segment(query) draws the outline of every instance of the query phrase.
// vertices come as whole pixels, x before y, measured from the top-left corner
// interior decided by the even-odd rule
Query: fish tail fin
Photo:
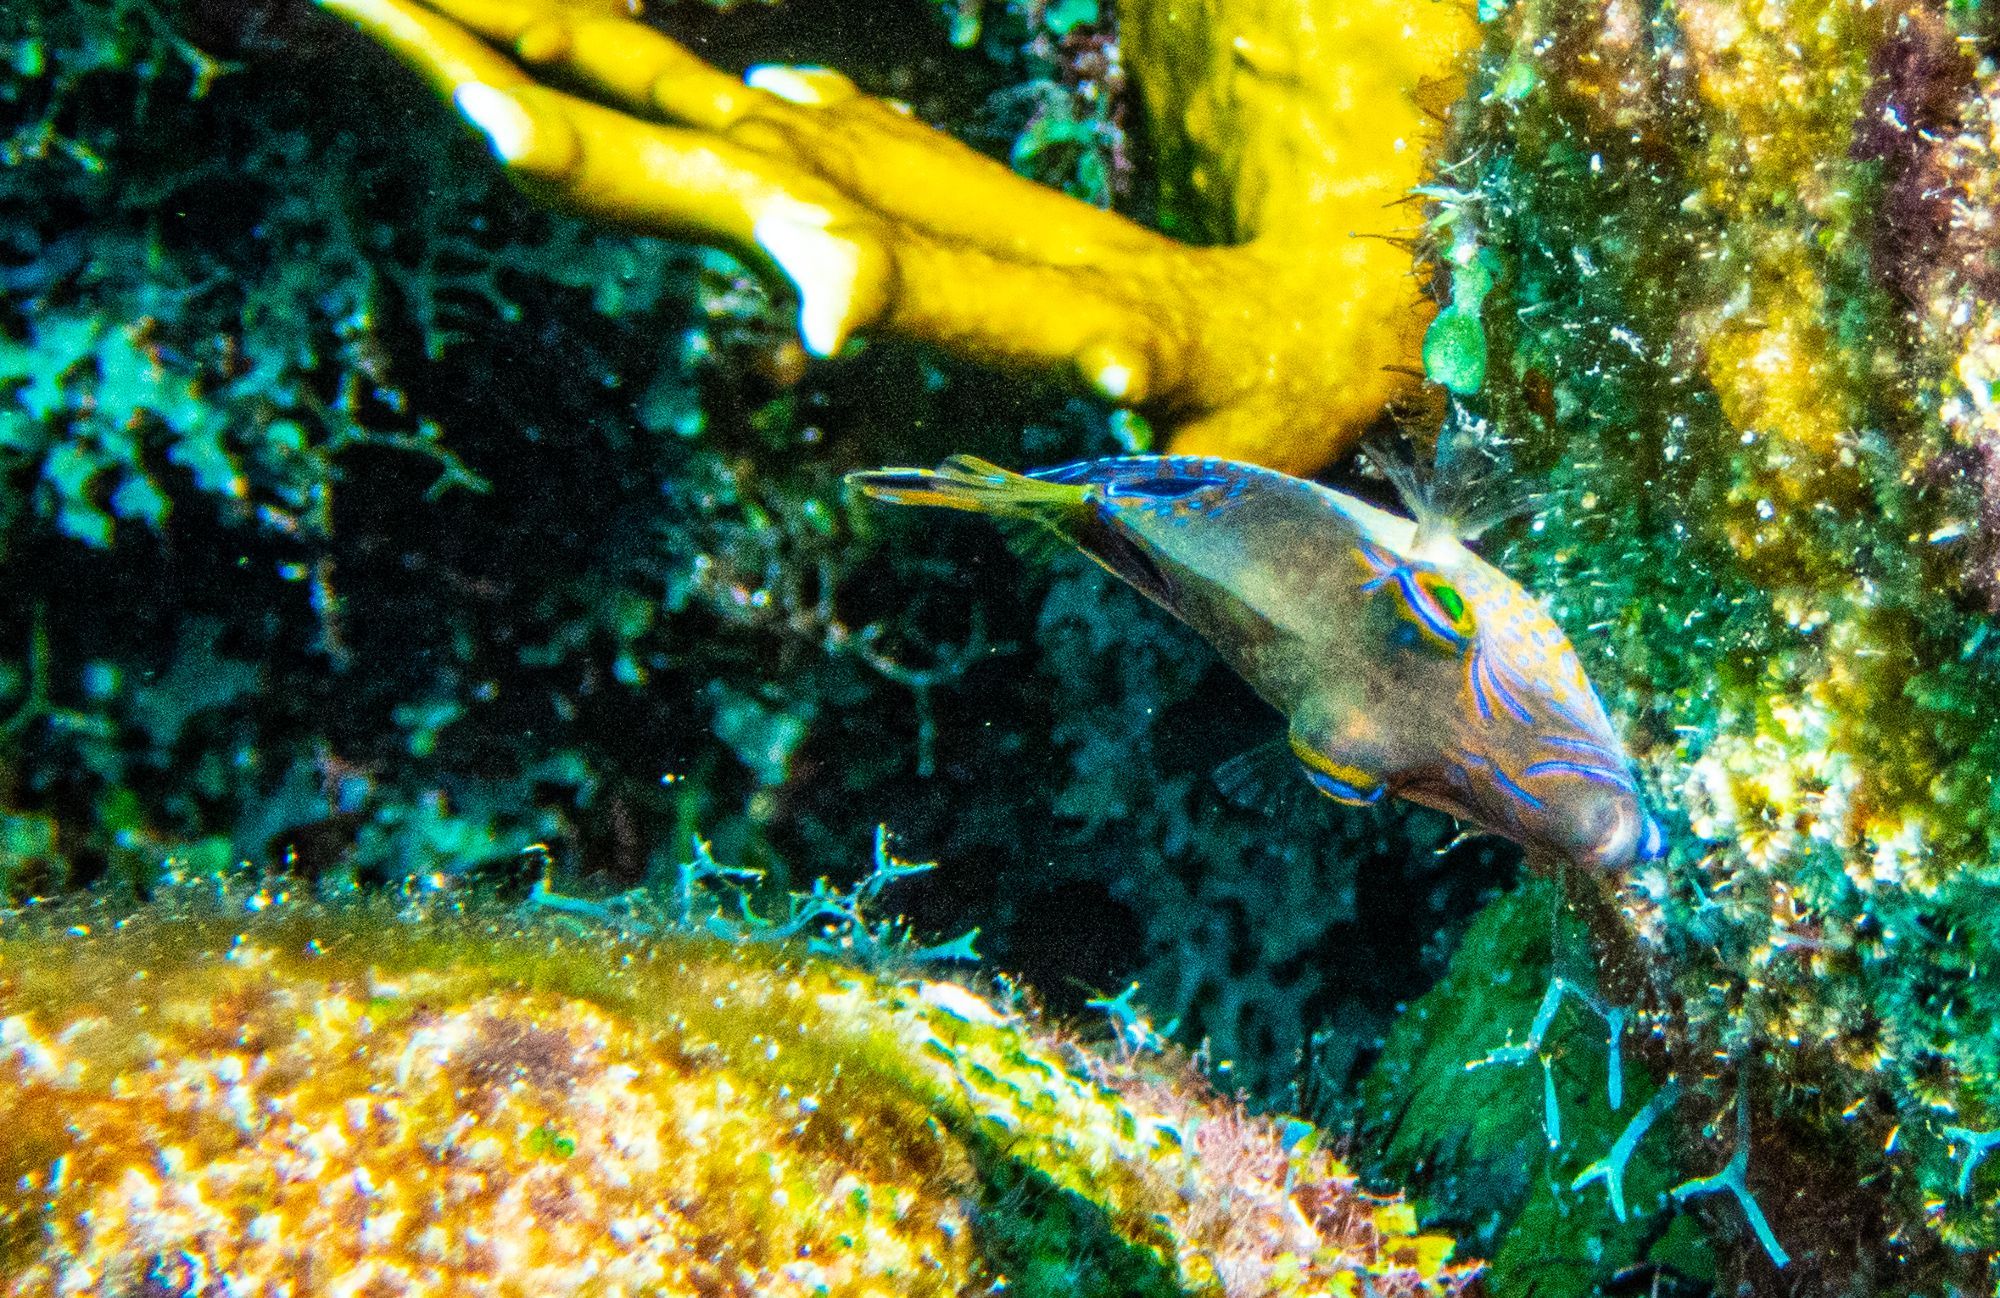
[[[997,522],[1018,553],[1031,560],[1047,558],[1064,546],[1076,548],[1165,607],[1174,608],[1171,582],[1143,544],[1101,515],[1099,487],[1089,482],[1064,482],[1013,472],[974,456],[956,455],[933,470],[897,468],[849,473],[845,480],[870,498],[890,503],[955,509],[987,515]]]
[[[1020,474],[971,455],[954,455],[935,469],[890,468],[849,473],[845,480],[872,499],[894,504],[949,508],[1007,518],[1026,519],[1050,525],[1086,504],[1090,488],[1080,485],[1051,482]]]

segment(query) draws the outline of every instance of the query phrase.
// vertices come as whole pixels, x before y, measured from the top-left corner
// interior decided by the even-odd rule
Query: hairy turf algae
[[[684,931],[646,936],[447,900],[315,904],[265,892],[177,890],[150,908],[123,914],[97,905],[15,913],[0,921],[0,1092],[11,1118],[0,1160],[0,1262],[11,1294],[142,1287],[260,1293],[337,1284],[412,1295],[478,1284],[500,1292],[954,1293],[1001,1288],[1026,1294],[1446,1294],[1473,1275],[1395,1199],[1370,1195],[1298,1125],[1253,1117],[1209,1091],[1182,1060],[1095,1050],[1015,1004],[950,982],[870,973],[781,945],[746,945]]]
[[[1990,1285],[2000,1188],[1975,1166],[1976,1134],[2000,1125],[1999,1004],[1974,972],[1994,950],[1991,762],[1996,736],[1982,497],[1979,351],[1984,309],[1969,186],[1984,97],[1972,31],[1919,6],[1692,3],[1653,13],[1615,2],[1514,4],[1494,17],[1475,86],[1462,104],[1437,195],[1447,251],[1472,231],[1497,271],[1482,317],[1496,362],[1458,417],[1490,424],[1549,488],[1536,523],[1509,546],[1515,574],[1547,593],[1628,727],[1635,752],[1677,817],[1674,857],[1615,898],[1624,937],[1599,934],[1636,1013],[1661,1013],[1657,1059],[1702,1097],[1677,1106],[1688,1176],[1724,1168],[1739,1145],[1738,1096],[1749,1111],[1748,1180],[1792,1262],[1781,1278],[1733,1192],[1694,1204],[1736,1249],[1723,1280],[1841,1291]]]

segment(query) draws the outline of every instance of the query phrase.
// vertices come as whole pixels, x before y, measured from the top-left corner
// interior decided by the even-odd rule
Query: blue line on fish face
[[[1560,748],[1586,755],[1599,757],[1611,762],[1621,763],[1625,760],[1623,754],[1616,749],[1597,742],[1581,739],[1574,736],[1555,734],[1541,735],[1541,742],[1549,746]]]
[[[1455,588],[1439,574],[1417,568],[1365,538],[1359,542],[1356,552],[1373,575],[1358,588],[1365,594],[1390,587],[1399,599],[1398,612],[1415,624],[1417,630],[1445,653],[1456,653],[1464,649],[1476,632],[1474,619]],[[1458,606],[1456,614],[1445,604],[1446,597]]]
[[[1483,720],[1492,722],[1495,714],[1492,704],[1497,701],[1522,724],[1532,724],[1534,718],[1500,674],[1487,650],[1486,638],[1482,637],[1475,646],[1468,664],[1468,683],[1477,708]]]
[[[1569,774],[1617,788],[1631,790],[1635,787],[1632,778],[1622,771],[1566,760],[1544,760],[1530,764],[1523,769],[1522,775],[1530,777],[1553,774]]]
[[[1482,753],[1461,750],[1459,756],[1462,761],[1482,768],[1487,771],[1507,794],[1517,802],[1531,809],[1540,809],[1545,805],[1542,799],[1531,793],[1508,775],[1498,762]]]
[[[1470,590],[1480,626],[1463,674],[1466,725],[1457,738],[1464,795],[1480,824],[1535,849],[1540,847],[1582,864],[1621,868],[1664,846],[1664,836],[1640,804],[1637,782],[1566,637],[1518,585],[1470,567],[1453,571]]]

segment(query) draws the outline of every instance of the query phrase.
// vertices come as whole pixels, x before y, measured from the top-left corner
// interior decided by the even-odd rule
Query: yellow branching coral
[[[875,329],[935,343],[982,363],[1072,370],[1103,395],[1171,425],[1177,450],[1227,455],[1303,473],[1343,452],[1394,398],[1409,392],[1429,309],[1400,238],[1415,234],[1415,211],[1401,202],[1421,180],[1431,125],[1420,100],[1450,103],[1474,24],[1452,0],[1339,4],[1313,0],[1126,11],[1131,68],[1157,114],[1178,104],[1164,135],[1186,151],[1186,177],[1220,247],[1191,247],[1034,184],[821,68],[759,66],[740,82],[710,67],[664,35],[628,18],[541,0],[324,0],[411,64],[488,137],[501,160],[529,190],[591,216],[729,247],[781,271],[799,290],[801,335],[809,350],[828,356],[858,330]],[[543,73],[586,88],[590,99],[540,84]]]
[[[13,1295],[148,1292],[260,1294],[940,1294],[1100,1283],[1138,1294],[1455,1293],[1474,1269],[1449,1265],[1450,1240],[1419,1235],[1407,1207],[1362,1193],[1336,1161],[1208,1093],[1184,1068],[1114,1061],[956,984],[879,978],[822,960],[686,937],[644,943],[443,905],[418,913],[276,903],[254,913],[234,908],[166,906],[110,924],[97,914],[0,924],[0,1103],[11,1116],[0,1150],[0,1290]]]

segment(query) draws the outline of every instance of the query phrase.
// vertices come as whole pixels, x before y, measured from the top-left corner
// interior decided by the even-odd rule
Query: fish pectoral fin
[[[1225,800],[1237,807],[1272,820],[1272,841],[1294,845],[1318,842],[1333,830],[1332,817],[1336,815],[1322,798],[1298,778],[1299,766],[1283,735],[1238,754],[1215,769],[1212,779]]]
[[[1308,780],[1319,793],[1335,801],[1354,806],[1368,806],[1378,802],[1387,790],[1386,780],[1381,775],[1349,762],[1341,761],[1302,742],[1294,735],[1290,746],[1304,768]]]
[[[1216,787],[1227,801],[1240,808],[1279,817],[1291,810],[1294,799],[1303,800],[1309,796],[1298,785],[1295,763],[1285,739],[1278,737],[1250,748],[1216,767],[1212,777]]]

